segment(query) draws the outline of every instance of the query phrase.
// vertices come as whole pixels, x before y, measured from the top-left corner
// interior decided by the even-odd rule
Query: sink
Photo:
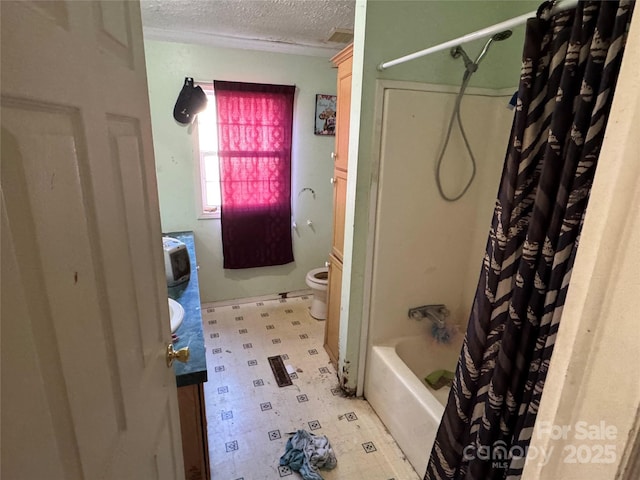
[[[184,308],[176,301],[168,297],[168,301],[170,317],[171,333],[174,333],[180,326],[184,318]]]

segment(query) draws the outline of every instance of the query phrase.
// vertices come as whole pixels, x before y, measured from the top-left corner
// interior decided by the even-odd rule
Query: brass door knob
[[[189,359],[190,355],[189,347],[185,347],[175,351],[171,343],[167,346],[166,355],[166,359],[167,367],[171,367],[175,359],[185,364]]]

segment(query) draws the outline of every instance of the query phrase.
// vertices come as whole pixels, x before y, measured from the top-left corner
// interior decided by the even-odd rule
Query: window
[[[199,199],[200,219],[213,218],[220,218],[220,212],[221,198],[219,165],[216,108],[213,84],[199,83],[198,85],[203,89],[207,96],[208,101],[206,109],[198,114],[196,118],[197,126],[197,158],[199,165],[200,193]]]

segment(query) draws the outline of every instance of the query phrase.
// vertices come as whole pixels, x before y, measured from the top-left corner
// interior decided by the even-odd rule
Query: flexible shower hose
[[[463,126],[460,115],[460,108],[462,99],[472,74],[467,70],[463,77],[463,81],[459,92],[456,98],[455,104],[448,127],[444,144],[437,160],[436,169],[436,183],[440,196],[445,200],[449,202],[454,202],[463,197],[470,187],[476,175],[476,161]],[[449,143],[452,130],[456,117],[467,150],[471,159],[472,169],[472,173],[470,179],[461,192],[457,196],[450,197],[444,192],[441,182],[441,169],[443,158]]]

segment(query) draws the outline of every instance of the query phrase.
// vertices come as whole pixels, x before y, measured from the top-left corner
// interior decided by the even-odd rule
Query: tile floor
[[[366,400],[342,397],[335,371],[323,347],[324,322],[313,319],[308,312],[311,297],[303,296],[284,299],[227,306],[202,305],[209,379],[205,387],[212,480],[231,480],[292,479],[301,478],[299,474],[279,465],[279,458],[284,453],[287,438],[298,429],[305,429],[315,434],[327,436],[337,457],[337,467],[332,471],[319,471],[326,480],[415,480],[419,478]],[[278,387],[266,357],[280,355],[286,365],[295,369],[291,375],[293,386]]]

